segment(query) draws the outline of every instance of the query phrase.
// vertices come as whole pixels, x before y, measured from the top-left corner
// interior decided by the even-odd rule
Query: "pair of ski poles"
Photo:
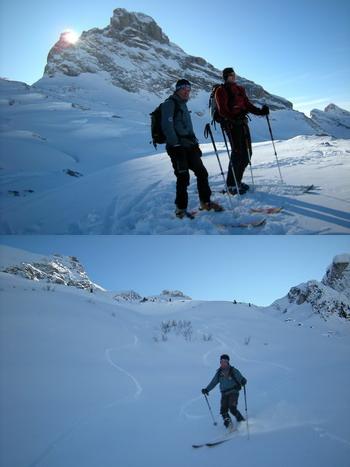
[[[250,438],[249,427],[248,416],[247,403],[246,388],[244,384],[243,388],[244,392],[245,408],[246,421],[247,429],[247,434],[249,440]],[[208,399],[207,394],[204,394],[205,399],[207,403],[214,425],[215,425],[216,427],[217,423],[214,417],[210,404]]]
[[[206,139],[210,136],[220,169],[224,182],[225,189],[229,196],[228,188],[217,149],[211,128],[209,123],[205,125],[204,135]],[[233,166],[232,160],[228,146],[226,135],[222,125],[221,126],[222,133],[224,140],[229,160],[229,168],[231,169],[235,184],[238,196],[240,196],[239,188],[237,180]],[[278,158],[271,126],[270,121],[268,115],[266,115],[269,130],[276,160],[280,177],[282,183],[284,183],[282,175]],[[250,148],[247,148],[247,152],[249,160],[249,164],[251,173],[253,191],[255,190],[255,186],[252,167],[251,160],[251,153]],[[231,198],[229,197],[230,201],[230,205],[231,209],[233,208]],[[230,144],[233,149],[233,143],[230,138]]]

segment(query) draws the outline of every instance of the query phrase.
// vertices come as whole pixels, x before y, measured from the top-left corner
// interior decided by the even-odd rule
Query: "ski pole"
[[[219,164],[221,174],[224,181],[224,184],[228,198],[230,203],[230,207],[233,212],[233,206],[231,198],[228,189],[225,177],[224,172],[222,169],[222,167],[220,159],[216,145],[214,139],[213,133],[211,130],[210,125],[208,122],[205,126],[204,131],[204,137],[208,139],[208,135],[210,135],[211,142],[213,143],[214,151]]]
[[[252,183],[252,190],[254,193],[255,189],[255,184],[253,174],[251,159],[252,154],[251,151],[251,140],[249,135],[249,139],[248,140],[249,128],[248,130],[246,126],[244,126],[245,139],[247,152],[251,175]]]
[[[221,124],[221,128],[225,144],[227,151],[229,162],[229,166],[231,169],[236,187],[237,193],[240,199],[241,196],[240,193],[238,184],[234,169],[229,150],[227,142],[227,139],[222,125]]]
[[[212,412],[211,406],[210,405],[206,394],[204,394],[206,401],[207,402],[210,413],[213,420],[213,423],[216,427],[217,423],[218,422],[216,422]]]
[[[277,154],[276,150],[273,136],[270,121],[268,115],[266,115],[266,117],[270,134],[272,143],[274,149],[274,153],[276,158],[278,168],[280,177],[281,178],[281,182],[284,183],[282,176],[281,171]]]
[[[224,185],[229,199],[230,207],[233,211],[234,210],[232,202],[228,189],[224,173],[222,167],[221,163],[216,146],[210,125],[211,124],[207,123],[204,130],[204,135],[207,140],[209,134],[214,148],[214,149],[220,169],[222,177],[223,177]]]
[[[243,387],[244,391],[245,407],[245,411],[246,419],[247,429],[248,439],[250,439],[249,432],[248,414],[247,405],[246,389],[245,384]]]

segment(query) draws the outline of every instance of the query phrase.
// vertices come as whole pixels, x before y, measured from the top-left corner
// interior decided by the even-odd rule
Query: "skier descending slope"
[[[190,82],[185,79],[181,79],[177,82],[175,91],[173,95],[166,99],[161,108],[161,126],[166,139],[166,150],[171,159],[177,181],[176,188],[176,197],[175,201],[176,207],[176,215],[181,218],[187,216],[188,195],[187,190],[190,180],[189,170],[193,171],[197,178],[197,184],[200,201],[200,209],[207,210],[221,211],[224,209],[220,205],[210,200],[211,192],[208,182],[208,173],[201,159],[202,154],[196,137],[194,133],[191,118],[186,104],[189,99],[191,88]]]
[[[207,387],[202,389],[202,394],[207,395],[218,384],[220,384],[221,398],[221,407],[220,412],[223,418],[225,427],[231,429],[233,426],[232,421],[230,417],[229,412],[236,417],[238,423],[245,420],[244,418],[237,408],[239,393],[241,389],[247,382],[246,378],[243,377],[239,370],[229,364],[230,358],[226,353],[220,356],[220,366],[216,372],[212,380]]]

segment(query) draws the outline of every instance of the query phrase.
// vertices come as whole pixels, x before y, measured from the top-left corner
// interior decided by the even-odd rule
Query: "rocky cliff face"
[[[272,306],[285,313],[291,312],[296,313],[299,307],[303,306],[305,311],[306,307],[311,311],[319,314],[325,319],[330,315],[335,314],[346,319],[350,319],[350,255],[345,254],[334,257],[332,264],[328,268],[326,273],[321,282],[312,280],[291,288],[287,296],[275,302]]]
[[[177,79],[184,76],[193,83],[193,96],[201,90],[209,92],[213,84],[221,81],[221,71],[215,68],[204,59],[186,54],[180,47],[170,41],[167,36],[152,18],[141,13],[132,13],[118,7],[113,13],[109,26],[103,29],[95,28],[82,33],[79,41],[75,44],[68,43],[64,32],[49,53],[44,75],[52,77],[59,73],[71,76],[77,76],[83,73],[106,73],[114,85],[132,93],[146,91],[161,97],[168,95]],[[272,110],[292,108],[292,104],[285,99],[269,94],[260,86],[243,78],[238,78],[239,83],[244,85],[250,98],[254,101],[264,99],[269,105]]]
[[[2,269],[2,272],[17,275],[21,277],[35,281],[43,281],[43,282],[75,287],[81,289],[85,289],[90,291],[99,290],[103,290],[102,288],[92,282],[89,278],[83,267],[77,258],[73,256],[65,257],[57,254],[51,257],[29,262],[23,262],[12,266],[8,266]]]

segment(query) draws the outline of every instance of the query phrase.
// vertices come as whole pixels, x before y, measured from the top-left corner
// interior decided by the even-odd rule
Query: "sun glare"
[[[71,44],[75,44],[79,39],[79,37],[78,33],[73,30],[66,30],[64,33],[64,37],[65,41]]]

